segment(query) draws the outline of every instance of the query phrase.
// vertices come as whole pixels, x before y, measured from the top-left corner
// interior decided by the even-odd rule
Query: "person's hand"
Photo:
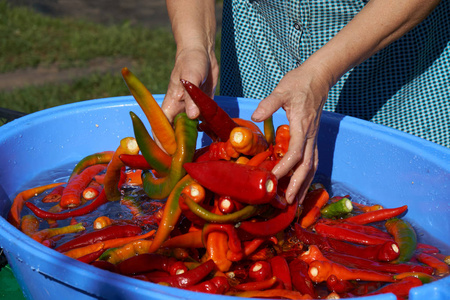
[[[268,97],[261,101],[252,116],[252,119],[257,122],[263,121],[269,117],[280,108],[285,109],[290,128],[290,137],[289,148],[286,154],[274,168],[273,172],[276,176],[279,179],[293,171],[288,188],[286,192],[286,198],[288,203],[292,203],[297,193],[301,202],[302,201],[312,181],[318,165],[318,154],[316,141],[322,109],[328,94],[330,87],[327,80],[317,72],[315,68],[311,69],[301,66],[300,67],[286,74],[272,93]]]
[[[172,71],[166,95],[161,106],[163,110],[171,123],[178,113],[185,111],[190,119],[198,117],[199,111],[179,80],[184,79],[198,86],[208,95],[213,98],[218,79],[219,67],[214,52],[199,48],[192,49],[180,50],[177,54],[175,61],[175,65]]]

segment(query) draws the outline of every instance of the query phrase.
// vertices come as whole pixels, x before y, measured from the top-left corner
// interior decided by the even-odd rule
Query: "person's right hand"
[[[197,48],[179,50],[176,55],[175,64],[170,79],[167,92],[161,107],[171,123],[178,113],[185,111],[189,118],[193,119],[199,116],[199,111],[180,81],[182,79],[186,80],[201,88],[211,99],[214,95],[216,86],[218,81],[219,69],[215,53],[204,48],[199,47]]]

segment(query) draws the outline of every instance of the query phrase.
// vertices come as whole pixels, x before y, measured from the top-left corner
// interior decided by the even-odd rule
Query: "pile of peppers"
[[[180,113],[170,124],[149,90],[126,67],[121,72],[126,84],[149,121],[154,139],[137,114],[130,112],[135,136],[123,138],[116,149],[89,155],[78,162],[66,182],[54,183],[23,191],[14,199],[8,218],[11,223],[35,240],[79,261],[113,272],[141,280],[197,292],[255,298],[312,299],[337,299],[393,292],[398,299],[407,299],[410,289],[449,275],[450,257],[431,245],[420,242],[413,227],[404,218],[408,207],[384,208],[379,205],[367,205],[352,201],[350,195],[330,195],[322,184],[313,182],[301,206],[296,198],[293,204],[286,203],[285,192],[290,176],[278,179],[270,172],[287,151],[289,140],[289,125],[281,125],[275,130],[271,119],[264,121],[264,131],[250,121],[231,117],[211,99],[192,83],[182,80],[182,84],[200,110],[199,120],[190,120],[185,113]],[[129,218],[112,218],[104,213],[98,216],[98,207],[116,205],[128,213]],[[208,135],[213,143],[203,148],[195,149],[199,130]]]

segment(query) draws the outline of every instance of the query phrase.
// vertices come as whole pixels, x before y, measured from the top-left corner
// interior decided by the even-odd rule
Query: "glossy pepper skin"
[[[410,261],[413,256],[417,246],[417,237],[416,233],[414,229],[409,222],[397,218],[393,218],[386,221],[385,226],[388,232],[392,235],[399,246],[400,250],[400,254],[396,262],[406,262]]]
[[[130,112],[135,137],[141,152],[145,159],[152,168],[159,174],[163,175],[167,175],[169,171],[172,159],[170,155],[169,155],[160,148],[150,135],[145,126],[139,117],[134,113]]]
[[[173,155],[171,165],[167,176],[160,178],[156,178],[153,173],[149,172],[143,173],[142,179],[144,190],[149,197],[155,199],[163,199],[169,196],[169,195],[177,183],[187,174],[183,166],[184,164],[191,162],[194,156],[198,133],[197,128],[197,120],[192,120],[187,117],[186,113],[181,113],[176,116],[174,121],[177,146],[175,154]]]
[[[199,88],[190,82],[186,80],[181,79],[181,82],[188,93],[192,99],[199,109],[200,113],[200,119],[208,126],[211,131],[213,131],[221,141],[227,141],[229,138],[232,129],[238,126],[233,120],[222,108],[218,106],[216,102],[208,96]]]
[[[65,252],[72,249],[85,246],[99,242],[111,239],[125,237],[134,236],[139,234],[143,231],[139,226],[135,225],[112,225],[102,229],[87,233],[79,236],[55,248],[55,250],[61,252]]]
[[[102,151],[104,152],[100,152],[89,155],[80,160],[76,165],[73,170],[70,176],[68,181],[69,181],[75,176],[79,174],[83,170],[89,166],[91,166],[97,164],[108,164],[111,160],[113,156],[115,151]]]
[[[243,165],[228,161],[203,161],[205,162],[187,163],[183,165],[189,175],[206,188],[220,195],[229,196],[238,201],[249,204],[260,204],[269,203],[271,199],[275,196],[277,189],[277,178],[269,171],[263,170],[258,167]]]
[[[138,78],[127,68],[122,68],[122,76],[130,91],[145,114],[156,137],[160,142],[162,146],[169,155],[173,155],[176,150],[176,143],[175,134],[171,124],[158,104],[150,92]]]

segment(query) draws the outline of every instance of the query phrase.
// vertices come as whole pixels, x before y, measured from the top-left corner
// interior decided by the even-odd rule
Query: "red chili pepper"
[[[343,253],[333,252],[324,252],[325,257],[332,261],[339,263],[346,266],[355,268],[366,269],[383,272],[394,273],[417,272],[425,273],[431,275],[433,271],[431,267],[410,263],[400,264],[396,264],[381,262],[379,262],[354,256]]]
[[[220,276],[216,276],[209,280],[203,282],[199,284],[186,288],[187,290],[211,294],[222,294],[226,293],[230,289],[230,285],[226,277]]]
[[[408,205],[405,205],[400,207],[388,209],[387,208],[368,212],[350,217],[345,219],[346,222],[349,222],[358,224],[363,225],[375,222],[388,220],[388,219],[396,217],[402,214],[408,209]]]
[[[260,204],[269,203],[271,199],[275,196],[277,189],[277,180],[273,173],[266,171],[254,166],[249,166],[227,161],[205,161],[194,163],[185,163],[184,167],[191,177],[206,188],[220,195],[224,195],[229,196],[236,200],[249,204]]]
[[[136,155],[130,154],[122,154],[119,156],[120,160],[124,163],[124,165],[132,169],[136,169],[147,170],[153,169],[154,168],[150,165],[142,154],[134,154]]]
[[[312,298],[317,299],[317,293],[315,289],[314,284],[308,274],[308,270],[309,266],[306,262],[299,259],[294,259],[289,263],[289,267],[292,279],[292,283],[296,290],[303,294],[309,294]]]
[[[197,284],[207,276],[214,270],[215,264],[212,260],[208,260],[197,267],[184,273],[178,275],[166,276],[146,276],[151,281],[157,283],[166,283],[173,287],[186,288]]]
[[[440,252],[440,250],[436,247],[432,245],[421,243],[417,243],[417,247],[416,249],[422,253],[433,254],[441,253]]]
[[[299,224],[295,224],[295,236],[303,243],[309,245],[317,245],[322,250],[328,250],[333,249],[336,251],[359,257],[373,260],[386,261],[392,261],[398,258],[399,254],[399,246],[393,241],[386,241],[385,243],[378,245],[368,245],[366,246],[349,243],[331,238],[327,238],[318,234],[312,232],[303,228]]]
[[[127,259],[117,264],[117,268],[120,273],[126,275],[132,275],[146,273],[156,270],[164,271],[172,275],[177,275],[182,273],[187,272],[187,268],[181,261],[177,261],[175,258],[153,253],[144,253]]]
[[[292,281],[289,266],[285,258],[281,256],[277,255],[269,260],[272,270],[272,274],[282,281],[283,285],[284,285],[284,289],[288,290],[292,290]]]
[[[101,249],[96,251],[95,251],[78,258],[76,259],[79,261],[89,264],[99,258],[106,250],[107,249]]]
[[[102,205],[108,202],[104,189],[102,191],[97,198],[88,204],[79,208],[71,210],[61,213],[54,213],[43,210],[39,208],[35,205],[31,203],[27,202],[26,205],[36,216],[43,219],[58,220],[62,220],[67,219],[73,217],[85,215],[95,210]]]
[[[367,234],[387,239],[393,239],[393,237],[388,233],[384,231],[373,226],[367,225],[361,225],[353,223],[346,222],[345,220],[328,220],[323,219],[318,222],[328,225],[347,229]]]
[[[310,277],[313,281],[318,283],[326,281],[330,275],[336,275],[339,279],[346,280],[378,281],[387,282],[393,282],[395,281],[392,275],[384,273],[361,269],[352,269],[348,268],[343,265],[329,261],[323,261],[315,260],[309,264],[309,269],[308,273]]]
[[[422,282],[418,278],[411,276],[403,279],[398,282],[393,283],[386,285],[383,287],[373,292],[366,294],[365,296],[375,295],[387,293],[392,293],[398,297],[408,297],[409,295],[410,290],[415,287],[422,286]]]
[[[277,129],[275,135],[275,139],[274,152],[278,159],[282,158],[285,155],[288,150],[289,143],[290,139],[290,129],[289,125],[279,125]]]
[[[339,240],[360,244],[369,245],[375,245],[384,244],[388,239],[362,233],[355,231],[349,229],[336,227],[327,225],[323,223],[317,223],[314,227],[317,233],[326,237],[330,237]]]
[[[355,284],[352,281],[339,279],[336,275],[332,274],[327,279],[326,283],[328,290],[338,293],[345,293],[350,291],[355,288]]]
[[[270,263],[266,261],[258,261],[254,263],[249,267],[249,278],[255,281],[263,281],[268,279],[272,277],[272,268]]]
[[[187,80],[181,79],[181,82],[192,99],[199,109],[200,113],[200,119],[216,134],[219,139],[223,141],[227,141],[233,128],[238,126],[234,120],[220,107],[219,107],[215,101],[208,96],[199,88]]]
[[[242,221],[237,229],[240,237],[244,239],[259,237],[276,235],[278,233],[286,229],[293,221],[295,217],[298,207],[299,200],[298,197],[295,197],[294,202],[282,210],[278,210],[278,213],[270,219],[265,221]]]
[[[272,276],[268,278],[260,281],[247,282],[239,284],[233,287],[234,289],[242,291],[261,291],[273,288],[279,281],[279,280],[276,276]]]
[[[61,252],[65,252],[71,249],[82,247],[102,241],[118,238],[126,237],[135,236],[141,233],[142,229],[136,225],[112,225],[102,229],[83,234],[57,247],[55,250]]]
[[[328,240],[330,247],[339,252],[367,259],[375,260],[384,262],[388,262],[393,261],[398,258],[400,254],[400,250],[398,244],[394,241],[386,241],[385,243],[377,245],[370,245],[362,246],[349,243],[333,239]]]

